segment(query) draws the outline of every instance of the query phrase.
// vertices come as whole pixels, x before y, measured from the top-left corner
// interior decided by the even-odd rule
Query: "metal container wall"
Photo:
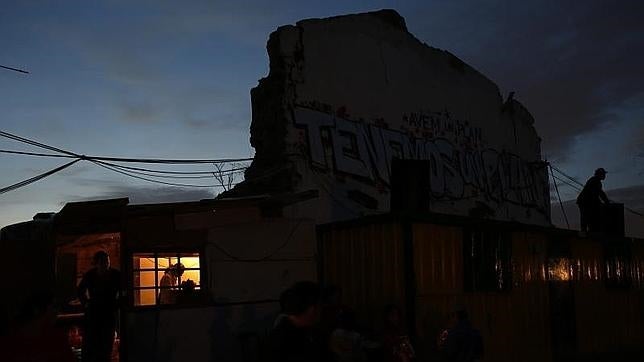
[[[642,257],[642,246],[635,244],[633,250],[633,263],[631,272],[634,277],[632,288],[622,289],[610,289],[606,287],[605,278],[604,252],[601,243],[578,239],[573,239],[571,245],[573,264],[577,267],[571,269],[573,274],[577,323],[578,349],[581,354],[592,354],[612,352],[618,349],[640,346],[644,345],[644,317],[642,289],[637,287],[637,281],[642,275],[636,268]]]
[[[319,248],[322,262],[320,276],[325,285],[333,285],[341,288],[342,302],[354,308],[359,321],[373,329],[379,329],[384,306],[391,303],[404,307],[404,264],[401,229],[400,225],[392,224],[375,224],[339,229],[334,229],[321,233]]]
[[[449,317],[457,305],[466,307],[475,328],[479,329],[484,339],[485,361],[551,361],[556,358],[567,358],[565,352],[582,358],[632,350],[644,344],[644,242],[640,240],[629,241],[632,252],[632,259],[624,263],[623,273],[630,273],[631,287],[607,287],[606,247],[612,242],[589,238],[581,239],[562,231],[539,230],[511,231],[512,288],[498,292],[468,292],[464,290],[463,227],[416,222],[410,226],[397,220],[382,222],[329,225],[319,231],[321,277],[326,284],[334,284],[342,288],[344,302],[357,309],[359,321],[371,323],[373,328],[381,318],[382,305],[392,302],[401,306],[414,305],[415,328],[420,361],[440,360],[437,343],[440,332],[449,326]],[[406,274],[405,255],[413,262],[412,275]],[[551,253],[552,244],[565,246],[562,253]],[[568,291],[565,299],[552,291]],[[570,326],[570,330],[561,331],[560,326]],[[571,309],[561,308],[563,302]]]
[[[512,240],[514,273],[515,277],[512,290],[508,292],[469,293],[463,291],[463,272],[462,229],[458,227],[423,224],[416,224],[413,228],[414,262],[417,286],[417,328],[420,344],[423,348],[424,357],[431,361],[439,357],[435,342],[440,332],[448,327],[450,313],[457,306],[464,306],[468,312],[473,325],[480,331],[484,340],[486,361],[548,361],[551,357],[549,335],[548,306],[548,290],[545,283],[545,240],[541,235],[525,233],[515,233]],[[533,352],[526,354],[526,349]]]

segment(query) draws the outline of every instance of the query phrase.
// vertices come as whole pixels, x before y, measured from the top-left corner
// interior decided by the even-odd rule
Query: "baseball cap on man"
[[[604,174],[603,175],[607,174],[606,170],[603,168],[599,168],[595,170],[595,175],[600,175]]]

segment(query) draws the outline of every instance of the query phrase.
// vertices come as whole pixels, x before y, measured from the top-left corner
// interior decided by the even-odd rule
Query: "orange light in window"
[[[557,259],[551,259],[548,266],[548,275],[550,280],[559,281],[569,281],[571,278],[571,272],[570,263],[568,259],[564,258]]]

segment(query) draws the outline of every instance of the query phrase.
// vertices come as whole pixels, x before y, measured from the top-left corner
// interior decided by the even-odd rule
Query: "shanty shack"
[[[32,270],[22,278],[12,281],[12,305],[6,309],[16,314],[21,302],[31,293],[41,290],[55,290],[59,311],[59,323],[67,328],[71,338],[81,329],[82,311],[77,298],[76,287],[82,275],[92,267],[92,257],[99,249],[108,252],[113,266],[122,272],[123,294],[114,357],[126,361],[195,361],[256,359],[260,340],[271,326],[278,311],[278,298],[281,291],[300,279],[317,280],[315,259],[315,224],[307,218],[287,218],[279,215],[283,203],[293,202],[293,195],[285,198],[263,197],[229,200],[206,200],[198,202],[144,205],[128,205],[128,199],[116,199],[69,203],[48,220],[46,230],[40,231],[42,220],[36,220],[3,229],[2,252],[12,254],[11,262],[3,264],[3,273],[14,274],[16,270]],[[160,282],[166,268],[181,263],[183,270],[176,287],[164,288]],[[195,283],[195,290],[185,294],[179,286],[186,279]],[[160,295],[167,288],[175,296],[168,301],[160,301]]]

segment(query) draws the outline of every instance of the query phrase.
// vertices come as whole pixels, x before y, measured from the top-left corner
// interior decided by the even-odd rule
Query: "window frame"
[[[465,228],[462,235],[463,289],[464,293],[507,293],[511,292],[513,288],[514,276],[512,238],[512,233],[506,231],[487,228]],[[501,263],[501,278],[495,270],[495,259],[486,260],[487,256],[485,252],[477,258],[473,257],[469,251],[472,250],[473,238],[474,234],[479,234],[484,243],[491,243],[492,237],[497,238],[495,250],[500,254],[499,258]],[[496,273],[495,280],[488,280],[487,277],[492,275]],[[499,288],[499,276],[501,279],[501,283],[502,287]],[[481,248],[486,248],[485,244],[481,243]]]
[[[207,268],[204,248],[137,248],[129,252],[126,259],[128,274],[127,284],[128,288],[127,293],[129,294],[128,301],[129,306],[135,310],[156,309],[177,309],[193,307],[197,304],[200,305],[211,303],[183,303],[159,304],[158,292],[162,289],[159,285],[160,280],[157,272],[162,272],[166,269],[158,267],[158,254],[197,254],[199,258],[199,268],[187,268],[184,270],[199,270],[199,276],[200,280],[196,291],[200,294],[208,294]],[[134,286],[135,273],[142,271],[150,271],[155,273],[155,286]],[[155,295],[155,304],[137,305],[135,299],[135,290],[156,290]],[[155,268],[134,268],[133,262],[135,257],[140,254],[152,254],[155,259]]]

